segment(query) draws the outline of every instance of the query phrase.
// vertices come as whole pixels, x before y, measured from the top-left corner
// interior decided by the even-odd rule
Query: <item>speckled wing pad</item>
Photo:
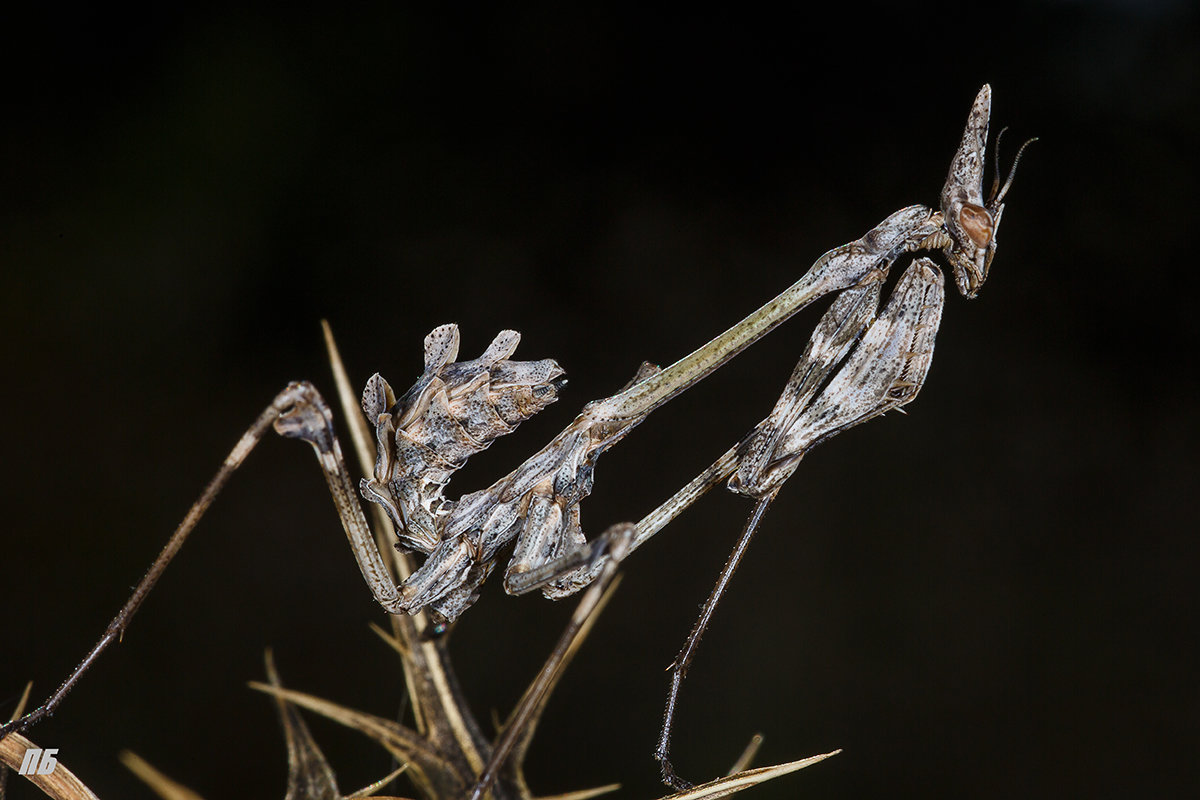
[[[368,382],[361,399],[364,413],[377,432],[377,458],[373,476],[361,482],[362,496],[386,509],[404,546],[428,554],[442,540],[441,527],[454,505],[442,495],[451,477],[473,455],[487,448],[494,439],[511,432],[522,422],[557,400],[565,372],[554,360],[510,361],[521,338],[516,331],[502,330],[479,358],[458,363],[459,327],[449,323],[433,330],[424,341],[424,372],[407,392],[397,399],[389,383],[376,373]]]

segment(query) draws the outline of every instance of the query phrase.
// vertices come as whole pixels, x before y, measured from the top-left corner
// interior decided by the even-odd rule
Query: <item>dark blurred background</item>
[[[357,384],[377,370],[402,387],[419,374],[422,336],[437,324],[457,321],[471,358],[503,327],[523,332],[518,358],[556,357],[571,377],[562,401],[475,460],[453,481],[451,496],[485,486],[542,445],[589,400],[613,393],[643,359],[670,363],[790,284],[817,257],[912,202],[935,203],[973,96],[984,81],[994,86],[993,130],[1011,125],[1002,160],[1036,134],[1011,192],[990,282],[975,302],[950,293],[930,380],[907,416],[890,415],[815,450],[777,501],[704,642],[683,693],[676,761],[683,775],[705,780],[725,771],[754,731],[767,736],[759,764],[845,748],[834,760],[753,791],[753,797],[1178,797],[1197,791],[1200,693],[1196,679],[1196,327],[1188,276],[1194,269],[1200,40],[1193,3],[1113,1],[823,7],[820,12],[582,8],[550,3],[490,10],[384,3],[341,12],[322,4],[272,11],[236,7],[46,10],[4,25],[4,123],[0,128],[0,244],[4,446],[0,715],[7,717],[28,678],[43,698],[93,642],[242,430],[286,381],[308,377],[332,393],[317,322],[330,319]],[[164,578],[127,634],[36,736],[105,798],[150,796],[115,759],[127,747],[208,798],[282,796],[285,754],[271,704],[244,684],[262,676],[262,649],[272,646],[286,684],[388,717],[402,697],[395,660],[366,626],[383,618],[363,586],[308,448],[271,437],[256,451]],[[652,756],[670,664],[750,507],[724,491],[705,499],[629,562],[624,585],[552,701],[527,767],[532,788],[546,794],[620,781],[628,798],[663,795]],[[767,414],[821,312],[813,308],[660,412],[601,460],[583,522],[589,531],[642,516]],[[495,579],[452,635],[461,679],[482,720],[509,710],[556,638],[573,604],[504,596]],[[389,757],[354,734],[316,719],[310,723],[348,792],[389,771]],[[14,776],[11,797],[35,796]]]

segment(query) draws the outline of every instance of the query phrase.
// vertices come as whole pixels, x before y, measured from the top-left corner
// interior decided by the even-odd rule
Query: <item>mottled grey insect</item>
[[[123,632],[133,614],[217,492],[270,426],[283,436],[307,440],[316,451],[358,564],[375,598],[391,614],[412,614],[428,609],[438,626],[454,621],[476,599],[478,588],[511,549],[503,584],[510,594],[540,589],[549,598],[567,596],[594,581],[606,562],[607,533],[589,542],[581,527],[580,504],[591,492],[596,460],[657,408],[695,384],[817,298],[836,293],[771,414],[704,472],[639,522],[627,549],[632,552],[717,482],[758,501],[742,537],[675,665],[658,752],[666,782],[685,787],[669,765],[669,739],[677,692],[699,638],[764,511],[810,449],[833,435],[914,400],[930,367],[944,300],[942,273],[930,258],[920,257],[911,262],[880,312],[882,285],[894,263],[912,253],[942,250],[961,294],[973,298],[985,282],[997,245],[996,235],[1015,164],[1001,187],[998,175],[988,200],[982,194],[991,94],[986,84],[977,95],[941,196],[940,211],[916,204],[895,212],[858,239],[824,254],[794,285],[737,324],[665,370],[645,363],[621,392],[589,404],[557,437],[494,485],[453,500],[445,495],[449,481],[469,458],[557,399],[564,372],[554,360],[512,361],[520,336],[503,330],[479,358],[458,363],[459,333],[456,325],[439,326],[425,338],[423,375],[401,396],[378,374],[368,380],[361,407],[375,433],[377,453],[372,475],[360,481],[360,495],[382,507],[395,529],[398,547],[426,555],[422,566],[397,585],[391,578],[364,515],[335,434],[328,406],[310,383],[293,383],[278,395],[243,436],[121,612],[80,666],[44,705],[0,731],[21,730],[52,711],[98,654]]]

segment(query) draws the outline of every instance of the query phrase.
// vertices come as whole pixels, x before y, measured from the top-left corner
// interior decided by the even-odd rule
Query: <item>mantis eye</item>
[[[993,222],[990,214],[985,208],[971,203],[965,203],[959,213],[959,221],[963,229],[977,247],[984,248],[991,242],[994,230]]]

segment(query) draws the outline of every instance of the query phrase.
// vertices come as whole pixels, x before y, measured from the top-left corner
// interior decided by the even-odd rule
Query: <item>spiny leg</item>
[[[0,726],[0,740],[12,733],[22,733],[45,717],[52,715],[69,692],[109,645],[121,639],[132,618],[196,525],[235,471],[258,443],[268,428],[279,418],[280,414],[301,400],[301,390],[294,383],[278,395],[259,415],[239,440],[170,538],[124,605],[108,625],[100,638],[55,692],[39,706],[20,718]]]
[[[290,384],[288,391],[292,392],[292,400],[287,407],[281,410],[274,422],[275,431],[282,436],[307,441],[314,449],[358,565],[377,602],[389,613],[405,613],[407,608],[381,556],[354,489],[333,427],[332,414],[318,391],[306,381]]]
[[[737,543],[720,574],[717,581],[683,647],[671,666],[671,686],[666,703],[662,730],[654,755],[660,763],[663,781],[680,792],[690,788],[692,784],[677,775],[670,759],[670,742],[679,690],[701,639],[709,624],[712,616],[743,556],[763,516],[778,492],[778,486],[757,501]]]

